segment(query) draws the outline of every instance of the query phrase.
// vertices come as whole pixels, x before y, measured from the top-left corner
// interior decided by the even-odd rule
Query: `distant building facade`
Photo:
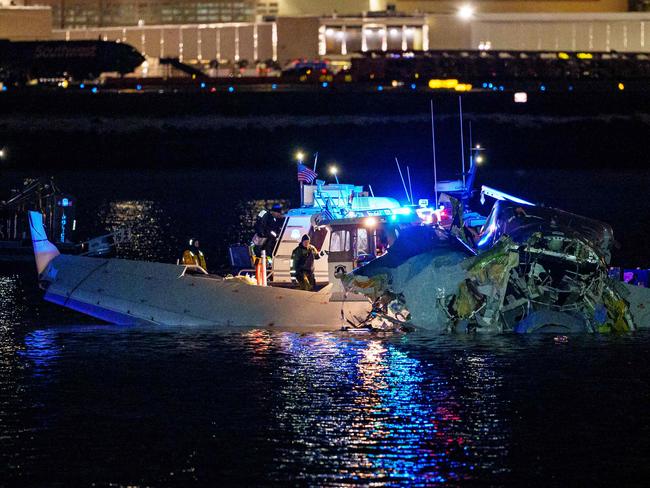
[[[53,28],[85,28],[119,26],[202,23],[225,22],[245,22],[254,20],[257,13],[257,0],[25,0],[25,4],[51,6]],[[263,1],[265,13],[270,2]]]
[[[453,14],[463,2],[462,0],[24,0],[25,5],[51,6],[53,27],[58,29],[145,25],[191,24],[231,22],[251,22],[274,16],[324,16],[357,14],[371,12],[401,12],[409,14]],[[538,13],[549,12],[560,13],[583,12],[625,12],[631,9],[642,10],[650,4],[650,0],[471,0],[478,13]]]

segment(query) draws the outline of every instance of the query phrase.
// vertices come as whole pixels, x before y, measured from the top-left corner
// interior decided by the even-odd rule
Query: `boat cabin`
[[[273,251],[270,278],[273,284],[279,285],[291,283],[291,253],[299,245],[303,234],[309,235],[312,245],[328,254],[315,261],[315,277],[317,284],[332,283],[335,288],[333,298],[343,293],[338,276],[344,274],[384,253],[395,242],[401,227],[422,222],[411,207],[404,207],[396,200],[392,198],[371,196],[359,186],[344,184],[327,184],[318,180],[315,185],[303,185],[303,207],[289,210]]]

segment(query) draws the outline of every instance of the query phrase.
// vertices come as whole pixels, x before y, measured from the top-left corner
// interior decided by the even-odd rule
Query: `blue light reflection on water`
[[[302,466],[298,479],[328,483],[346,480],[365,482],[388,480],[405,482],[438,483],[471,479],[475,466],[467,447],[478,434],[478,442],[484,433],[480,428],[468,433],[461,428],[465,423],[455,398],[454,388],[442,372],[428,369],[396,344],[379,340],[342,339],[335,336],[313,336],[287,335],[280,339],[281,350],[290,355],[281,367],[283,383],[276,407],[276,416],[279,420],[278,428],[285,436],[291,432],[296,439],[280,455],[281,466]],[[485,469],[491,469],[490,463],[485,463]]]

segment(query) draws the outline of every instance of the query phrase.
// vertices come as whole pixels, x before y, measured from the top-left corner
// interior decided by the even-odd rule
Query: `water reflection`
[[[281,354],[282,361],[274,365],[279,382],[274,410],[277,425],[273,434],[278,443],[276,480],[286,479],[286,472],[297,470],[296,478],[317,483],[346,482],[370,483],[386,481],[414,482],[428,484],[473,479],[476,468],[497,473],[508,450],[493,450],[490,441],[504,447],[508,440],[501,427],[493,424],[500,381],[487,360],[477,367],[477,358],[459,356],[455,370],[448,371],[425,365],[391,341],[348,339],[329,334],[306,335],[288,334],[276,335],[255,331],[245,335],[254,359],[258,362]],[[455,381],[459,376],[473,378],[467,390]],[[487,449],[491,449],[488,457],[479,462]]]
[[[118,256],[129,259],[143,259],[172,261],[177,254],[180,243],[174,228],[172,217],[166,213],[159,203],[149,200],[120,200],[109,202],[100,208],[98,217],[101,224],[109,233],[121,228],[130,228],[133,236],[132,241],[126,245],[120,247]]]
[[[52,380],[52,370],[53,362],[60,356],[60,348],[56,342],[58,332],[54,329],[47,329],[43,330],[35,330],[26,334],[24,341],[24,350],[19,351],[18,355],[23,359],[27,360],[32,369],[32,373],[34,377],[41,377],[47,380]]]

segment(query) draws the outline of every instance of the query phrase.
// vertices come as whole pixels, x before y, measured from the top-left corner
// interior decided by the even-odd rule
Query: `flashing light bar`
[[[487,186],[483,185],[481,188],[481,196],[482,202],[485,195],[496,199],[502,201],[509,201],[525,205],[534,206],[536,205],[531,202],[525,200],[508,194],[504,192],[497,190]]]

